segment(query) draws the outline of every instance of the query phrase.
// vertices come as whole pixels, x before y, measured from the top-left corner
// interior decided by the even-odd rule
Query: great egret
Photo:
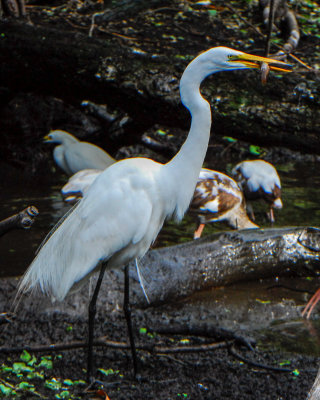
[[[273,165],[263,160],[248,160],[240,163],[235,166],[232,172],[243,191],[248,204],[247,208],[251,219],[255,220],[255,218],[250,201],[262,199],[269,205],[269,213],[267,213],[271,223],[275,223],[273,208],[281,209],[283,205],[281,198],[281,185],[279,176]]]
[[[87,142],[83,142],[77,139],[76,137],[69,133],[61,130],[54,130],[44,137],[45,143],[55,143],[59,145],[54,148],[53,156],[56,163],[66,174],[71,175],[81,170],[90,168],[103,170],[117,161],[113,158],[101,148],[93,144]]]
[[[194,239],[200,238],[205,225],[211,222],[226,221],[233,229],[242,229],[259,228],[249,218],[246,212],[244,195],[236,182],[231,178],[223,173],[203,168],[200,172],[199,180],[198,180],[193,198],[190,207],[190,211],[197,214],[198,218],[198,226],[194,234]]]
[[[180,91],[182,102],[190,111],[192,120],[188,137],[175,157],[168,163],[162,164],[146,158],[133,158],[119,161],[103,171],[88,189],[83,198],[54,229],[40,249],[36,257],[22,279],[18,294],[37,288],[58,300],[63,300],[68,293],[81,285],[93,273],[100,270],[99,277],[89,307],[88,362],[87,374],[90,380],[92,375],[92,352],[95,306],[105,269],[124,267],[125,277],[124,302],[124,310],[128,328],[135,375],[137,370],[137,360],[129,307],[129,275],[128,264],[131,260],[141,258],[156,238],[165,220],[172,217],[181,220],[191,201],[207,149],[211,125],[211,113],[209,103],[202,97],[199,89],[202,81],[209,75],[219,71],[252,68],[259,68],[261,62],[271,63],[270,68],[279,71],[286,71],[289,65],[270,59],[248,54],[224,47],[217,47],[202,53],[189,64],[183,74],[180,83]]]

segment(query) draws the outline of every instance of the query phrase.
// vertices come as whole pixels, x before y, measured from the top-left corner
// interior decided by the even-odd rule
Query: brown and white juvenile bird
[[[259,228],[249,218],[246,212],[245,201],[243,194],[237,183],[230,177],[220,172],[203,168],[200,172],[198,183],[197,183],[193,199],[190,206],[190,211],[197,214],[198,220],[198,226],[194,233],[194,239],[200,238],[205,225],[212,222],[225,221],[230,226],[235,229],[242,229]]]
[[[236,165],[232,171],[232,174],[235,178],[243,192],[247,201],[247,210],[249,215],[252,220],[255,220],[254,213],[250,202],[256,200],[262,199],[268,204],[269,208],[267,214],[271,223],[275,223],[274,213],[273,208],[281,209],[283,205],[281,198],[281,184],[279,176],[274,166],[271,164],[263,160],[247,160]]]

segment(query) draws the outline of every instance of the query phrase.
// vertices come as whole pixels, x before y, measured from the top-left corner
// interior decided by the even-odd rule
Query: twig
[[[287,55],[301,65],[308,69],[312,71],[314,71],[316,70],[312,67],[311,67],[305,63],[297,57],[291,53]],[[279,46],[278,46],[279,48],[281,47]]]
[[[229,346],[231,342],[225,342],[213,343],[191,346],[175,346],[171,347],[152,345],[141,345],[137,346],[137,349],[150,352],[151,353],[167,353],[165,354],[174,353],[197,352],[217,350],[215,349],[225,348]],[[0,347],[0,353],[19,353],[25,350],[32,353],[41,352],[56,352],[64,350],[69,350],[87,347],[87,342],[81,341],[74,341],[76,342],[54,344],[48,345],[31,346],[7,347]],[[131,347],[126,343],[107,340],[104,338],[100,338],[94,341],[94,346],[102,346],[125,350]]]
[[[252,24],[240,15],[238,13],[229,3],[225,3],[225,6],[229,9],[248,26],[252,28],[255,32],[255,33],[261,37],[264,37],[264,34]],[[291,58],[297,62],[301,65],[308,69],[312,71],[315,71],[315,69],[311,67],[302,61],[297,57],[290,53],[286,55]],[[273,46],[277,48],[279,50],[284,51],[282,47],[276,43],[273,43]]]
[[[228,347],[232,342],[230,342],[224,341],[224,342],[205,344],[198,345],[194,346],[183,346],[167,347],[155,346],[154,349],[156,353],[183,353],[208,351],[215,350]]]
[[[264,369],[277,372],[287,372],[291,373],[294,369],[295,368],[286,368],[276,367],[270,366],[252,361],[242,356],[238,353],[235,351],[234,347],[230,347],[229,349],[229,353],[239,360],[244,362],[247,364],[255,367]]]
[[[39,213],[36,207],[32,206],[29,206],[17,214],[13,215],[2,221],[0,221],[0,236],[4,235],[4,234],[13,229],[29,229],[33,223],[35,218]]]
[[[112,32],[104,28],[98,27],[97,28],[98,30],[105,33],[115,37],[120,38],[125,40],[136,41],[140,41],[140,39],[134,37],[130,37],[120,34],[116,32]],[[142,40],[146,41],[144,40],[151,41],[147,39],[149,38],[145,38]]]
[[[88,28],[87,26],[83,26],[76,24],[69,20],[71,19],[67,18],[66,17],[65,22],[66,22],[71,26],[77,29],[87,30]]]
[[[271,286],[270,286],[265,289],[270,290],[271,290],[275,288],[281,288],[296,292],[301,293],[306,293],[311,294],[315,293],[311,291],[306,289],[302,289],[296,288],[281,284],[276,284]]]
[[[264,36],[262,32],[255,27],[254,25],[249,22],[236,11],[229,3],[225,3],[225,6],[229,9],[242,21],[253,29],[258,35],[263,37]]]
[[[268,25],[268,29],[266,41],[265,56],[268,57],[270,50],[270,41],[273,27],[274,19],[274,0],[270,0],[269,10]]]
[[[250,343],[251,339],[244,338],[244,337],[239,335],[232,331],[224,328],[215,327],[211,325],[205,324],[200,325],[192,326],[176,326],[160,327],[153,329],[148,329],[152,332],[161,333],[159,334],[178,335],[201,336],[213,338],[213,337],[217,340],[222,340],[226,342],[235,342],[248,348],[249,350],[254,351],[253,346],[251,345],[255,343]]]

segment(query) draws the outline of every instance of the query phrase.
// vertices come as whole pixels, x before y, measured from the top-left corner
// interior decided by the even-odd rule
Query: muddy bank
[[[274,372],[244,363],[226,349],[211,351],[174,354],[152,354],[140,351],[142,382],[136,382],[131,379],[132,367],[129,350],[112,349],[101,347],[95,348],[95,363],[97,368],[115,371],[106,377],[102,372],[97,372],[97,378],[105,382],[104,387],[111,399],[180,399],[181,397],[189,399],[283,399],[290,400],[305,399],[316,375],[318,361],[317,357],[279,350],[263,340],[263,336],[245,328],[243,322],[243,314],[235,308],[229,307],[222,303],[209,313],[203,305],[195,303],[196,307],[180,302],[146,310],[133,309],[137,343],[170,347],[207,345],[216,342],[215,338],[182,335],[146,334],[147,330],[161,326],[185,326],[193,323],[227,327],[248,338],[254,338],[259,341],[254,353],[238,345],[234,346],[237,353],[253,362],[281,368],[289,367],[299,372]],[[74,295],[63,304],[52,305],[42,299],[26,299],[18,310],[16,319],[11,323],[1,327],[1,346],[20,346],[84,340],[86,336],[86,316],[88,288],[84,288],[81,294]],[[96,337],[106,336],[108,340],[127,342],[126,325],[121,308],[122,300],[122,274],[109,273],[106,277],[109,290],[100,294],[96,330]],[[41,354],[34,353],[39,361],[42,355],[52,356],[53,369],[42,371],[46,382],[51,382],[53,378],[58,381],[84,379],[85,375],[86,357],[83,349],[61,351],[58,357],[49,351]],[[291,303],[285,305],[281,302],[271,305],[261,304],[255,309],[262,322],[263,315],[299,318],[299,308]],[[1,310],[7,310],[15,291],[16,280],[12,279],[0,280],[1,289],[0,296]],[[62,391],[49,389],[41,378],[30,380],[41,395],[51,399]],[[14,361],[21,362],[19,354],[0,354],[1,362],[10,367]],[[91,399],[92,395],[81,393],[84,387],[80,385],[66,388],[77,398]],[[1,377],[13,383],[28,378],[19,378],[7,372]],[[226,320],[228,315],[229,325]]]
[[[95,348],[95,362],[97,368],[114,371],[106,377],[101,371],[97,371],[97,378],[104,382],[104,388],[111,399],[178,399],[182,398],[193,399],[283,399],[290,400],[305,399],[316,375],[319,359],[312,354],[318,354],[314,343],[305,355],[298,344],[289,346],[280,345],[280,339],[289,343],[290,337],[300,331],[300,338],[306,343],[318,329],[316,312],[314,321],[305,322],[299,315],[307,297],[306,291],[297,292],[294,301],[290,291],[289,301],[283,292],[279,292],[281,278],[264,282],[253,281],[251,285],[236,284],[228,288],[215,288],[184,299],[168,302],[160,307],[150,307],[144,310],[137,307],[137,301],[142,295],[134,268],[130,268],[133,293],[133,317],[138,344],[172,348],[186,346],[210,345],[222,339],[203,334],[199,336],[184,334],[154,334],[155,330],[176,328],[182,332],[185,327],[205,327],[204,332],[217,327],[230,330],[243,337],[256,343],[254,352],[238,344],[232,349],[225,348],[216,350],[196,351],[190,353],[156,354],[144,351],[138,352],[141,363],[142,382],[131,380],[132,368],[130,351],[99,346]],[[23,299],[12,322],[1,326],[0,345],[8,347],[41,345],[85,340],[87,327],[87,305],[93,281],[62,303],[52,303],[46,298],[35,296]],[[98,301],[98,312],[95,338],[103,337],[118,342],[127,342],[126,325],[122,310],[123,290],[123,271],[107,271]],[[35,355],[39,361],[42,355],[52,357],[53,369],[43,371],[44,379],[29,379],[40,394],[49,398],[62,392],[64,379],[78,380],[85,378],[86,359],[84,349],[61,350],[58,356],[49,351]],[[9,311],[15,294],[18,278],[0,279],[0,311]],[[14,361],[21,362],[19,352],[15,354],[0,354],[0,358],[5,365],[12,366]],[[92,399],[92,394],[82,394],[83,385],[66,388],[77,398]],[[7,371],[0,376],[13,384],[27,378],[19,377]],[[289,368],[290,372],[274,372],[257,365],[262,364],[278,368]],[[60,389],[50,389],[44,382],[52,382],[53,378],[62,384]],[[291,287],[306,289],[306,283],[300,279],[292,281]],[[238,358],[239,355],[257,364],[250,364]]]

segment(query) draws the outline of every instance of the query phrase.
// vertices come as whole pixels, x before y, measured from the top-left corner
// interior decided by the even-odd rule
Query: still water
[[[304,319],[292,320],[282,317],[287,312],[286,304],[304,305],[310,295],[288,290],[288,287],[308,288],[311,293],[319,286],[319,281],[316,277],[311,284],[302,278],[286,278],[286,281],[244,283],[226,288],[210,290],[197,294],[191,299],[192,307],[211,309],[213,314],[216,307],[222,304],[229,313],[240,316],[241,323],[244,327],[266,329],[265,336],[268,341],[279,344],[279,347],[311,354],[320,354],[320,328],[319,319],[312,322],[312,330]],[[38,207],[39,215],[31,229],[27,231],[22,230],[9,232],[0,239],[0,277],[21,275],[27,268],[34,256],[36,250],[45,236],[60,218],[69,210],[70,206],[63,202],[60,190],[67,179],[64,174],[48,170],[46,177],[39,180],[26,180],[21,172],[7,166],[2,180],[0,220],[5,218],[31,205]],[[284,206],[282,210],[275,210],[276,226],[320,226],[320,184],[319,163],[289,163],[276,166],[282,182],[282,198]],[[195,223],[193,217],[187,215],[180,225],[170,222],[165,225],[154,246],[160,247],[192,240]],[[262,228],[270,226],[265,216],[265,204],[254,205],[256,221]],[[217,223],[206,226],[203,236],[228,229],[225,225]],[[269,288],[280,283],[284,288],[275,290]],[[229,172],[233,166],[227,165],[223,172]],[[227,323],[231,328],[234,322],[231,318]],[[190,301],[183,306],[188,311]],[[273,305],[271,309],[268,304],[271,298]],[[266,315],[270,315],[270,321],[266,321]]]

